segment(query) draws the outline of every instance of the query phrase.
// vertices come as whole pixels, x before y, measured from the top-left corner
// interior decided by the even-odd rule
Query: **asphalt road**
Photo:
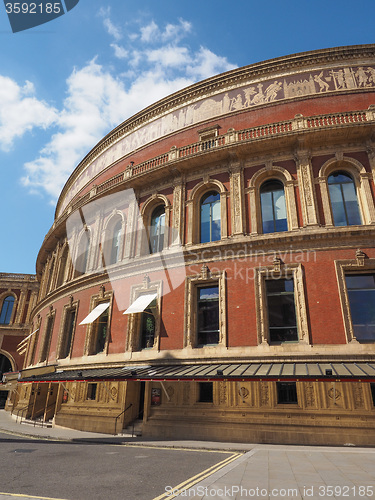
[[[114,445],[98,443],[76,443],[35,440],[0,433],[0,499],[8,498],[1,494],[19,494],[71,500],[151,500],[166,492],[166,486],[175,486],[231,456],[231,453],[214,451],[166,449],[137,446]]]

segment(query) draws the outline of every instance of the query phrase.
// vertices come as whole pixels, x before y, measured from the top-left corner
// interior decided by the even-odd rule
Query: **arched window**
[[[150,232],[150,253],[156,253],[162,251],[164,246],[165,222],[165,207],[161,205],[154,209],[151,217]]]
[[[269,180],[262,185],[260,191],[261,212],[262,220],[262,228],[264,234],[278,232],[287,231],[288,229],[284,188],[283,183],[277,180]]]
[[[0,316],[0,324],[2,324],[6,325],[10,323],[10,321],[12,313],[15,300],[16,299],[12,296],[10,295],[6,297],[5,298],[3,302],[1,311]]]
[[[117,263],[120,257],[120,245],[122,226],[122,221],[118,220],[115,225],[112,232],[111,249],[110,260],[110,264],[114,264]]]
[[[356,190],[354,181],[348,173],[340,171],[337,171],[328,176],[328,185],[332,211],[333,221],[335,226],[344,226],[361,224],[361,220]]]
[[[78,252],[75,264],[75,277],[81,276],[81,275],[86,273],[88,265],[89,252],[90,248],[90,236],[89,231],[85,231],[80,240],[78,248]]]
[[[200,207],[200,242],[203,243],[221,240],[221,217],[220,194],[215,191],[210,191],[201,198]]]
[[[61,286],[63,284],[65,275],[66,272],[69,264],[69,249],[68,245],[66,245],[63,251],[62,255],[60,259],[60,264],[57,281],[56,286],[57,287]]]

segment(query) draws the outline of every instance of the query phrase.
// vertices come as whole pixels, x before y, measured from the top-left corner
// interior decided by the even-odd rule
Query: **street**
[[[150,500],[166,492],[166,487],[173,487],[218,463],[231,457],[233,452],[212,452],[201,450],[189,450],[153,448],[144,445],[130,446],[87,442],[73,443],[24,438],[0,433],[1,452],[0,459],[0,493],[31,495],[70,500],[118,500],[122,499],[133,500],[137,499]]]

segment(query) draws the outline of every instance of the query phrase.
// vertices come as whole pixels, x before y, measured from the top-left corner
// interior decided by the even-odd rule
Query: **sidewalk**
[[[50,428],[44,427],[34,427],[29,424],[21,424],[17,423],[14,417],[4,410],[0,410],[0,433],[3,432],[18,436],[22,436],[33,439],[39,439],[65,441],[89,441],[97,443],[110,444],[124,444],[128,445],[135,444],[141,444],[149,446],[155,446],[177,448],[191,448],[223,450],[244,452],[252,449],[255,446],[251,444],[233,443],[223,443],[204,441],[191,441],[187,440],[175,441],[170,441],[150,439],[142,437],[132,437],[97,433],[81,431],[62,427],[54,427]]]

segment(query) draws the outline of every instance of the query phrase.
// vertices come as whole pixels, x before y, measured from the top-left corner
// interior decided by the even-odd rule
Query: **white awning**
[[[129,307],[123,314],[129,314],[143,312],[157,296],[157,293],[153,293],[151,294],[145,294],[138,297]]]
[[[102,303],[95,307],[88,315],[84,320],[79,323],[79,325],[89,324],[94,322],[109,306],[110,304],[109,302],[107,303]]]
[[[27,347],[27,342],[33,335],[39,331],[39,328],[38,328],[30,334],[21,341],[17,346],[17,351],[19,354],[23,354],[26,351]],[[20,352],[21,351],[23,352]]]

